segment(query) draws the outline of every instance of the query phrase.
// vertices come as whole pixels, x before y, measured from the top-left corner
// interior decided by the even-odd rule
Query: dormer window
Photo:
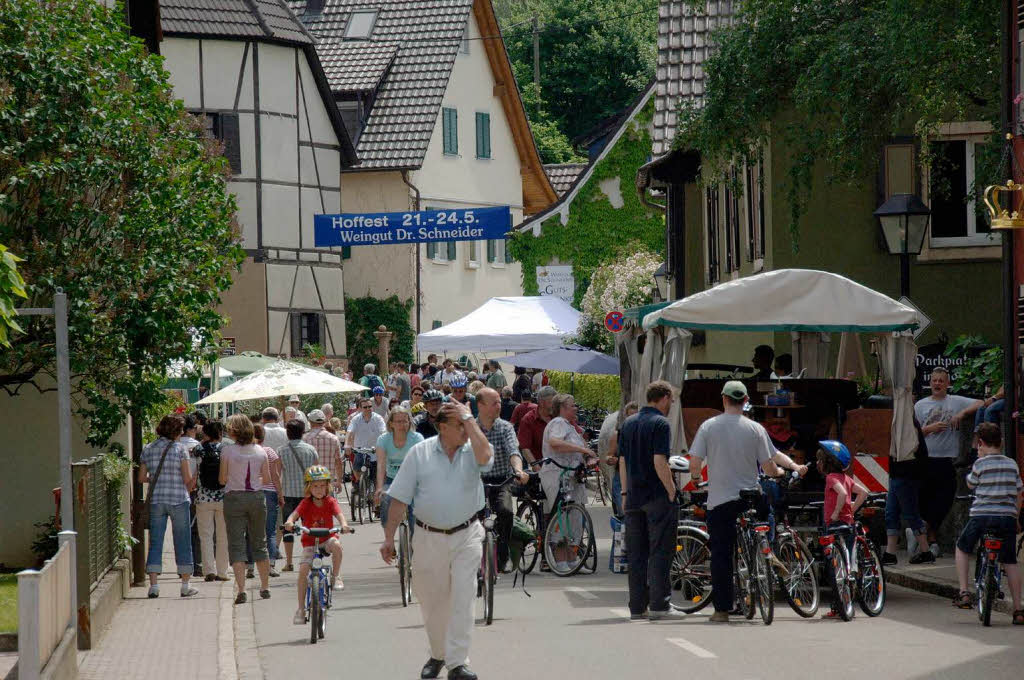
[[[362,10],[352,12],[347,23],[344,35],[344,39],[367,39],[371,36],[378,14],[378,10]]]

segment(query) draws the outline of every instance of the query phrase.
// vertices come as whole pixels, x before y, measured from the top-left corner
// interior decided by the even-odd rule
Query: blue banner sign
[[[484,208],[429,210],[408,212],[319,215],[314,215],[314,243],[316,247],[343,246],[354,246],[478,240],[504,240],[512,228],[510,207],[503,206]]]

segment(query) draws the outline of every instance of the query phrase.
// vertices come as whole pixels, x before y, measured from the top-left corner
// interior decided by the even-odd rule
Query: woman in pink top
[[[275,561],[280,557],[277,544],[278,508],[283,506],[284,500],[280,493],[281,485],[282,462],[274,449],[264,445],[264,429],[262,425],[254,424],[254,435],[256,443],[261,446],[268,456],[270,476],[262,487],[266,504],[266,537],[270,564],[269,575],[274,578],[280,575],[275,569]]]
[[[235,575],[237,595],[234,603],[241,604],[246,602],[245,584],[247,551],[246,534],[251,538],[252,552],[260,578],[260,594],[263,599],[269,599],[269,557],[266,538],[267,506],[263,490],[264,480],[272,480],[268,455],[264,449],[256,443],[253,425],[248,417],[239,414],[229,417],[225,426],[234,443],[221,448],[220,481],[224,486],[224,514],[228,537],[228,553]]]

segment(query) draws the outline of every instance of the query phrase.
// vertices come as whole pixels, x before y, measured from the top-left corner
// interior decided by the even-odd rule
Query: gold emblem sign
[[[991,185],[986,188],[983,197],[984,202],[991,216],[991,225],[993,229],[1024,229],[1024,185],[1016,183],[1012,180],[1008,180],[1005,185]],[[1004,200],[1013,207],[1012,212],[1001,203],[999,194],[1004,193],[1010,194]],[[1012,194],[1017,194],[1016,201]]]

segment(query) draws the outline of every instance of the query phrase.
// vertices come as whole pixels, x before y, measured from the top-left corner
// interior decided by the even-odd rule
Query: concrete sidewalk
[[[147,598],[148,587],[133,587],[128,598],[121,603],[100,645],[96,648],[79,654],[79,677],[83,680],[165,680],[192,678],[199,680],[262,680],[262,675],[256,655],[251,604],[234,607],[234,582],[207,582],[193,577],[192,584],[200,593],[189,598],[180,598],[180,580],[176,574],[170,528],[168,526],[163,555],[163,573],[158,580],[161,590],[159,599]],[[258,598],[257,583],[250,581],[250,599]]]

